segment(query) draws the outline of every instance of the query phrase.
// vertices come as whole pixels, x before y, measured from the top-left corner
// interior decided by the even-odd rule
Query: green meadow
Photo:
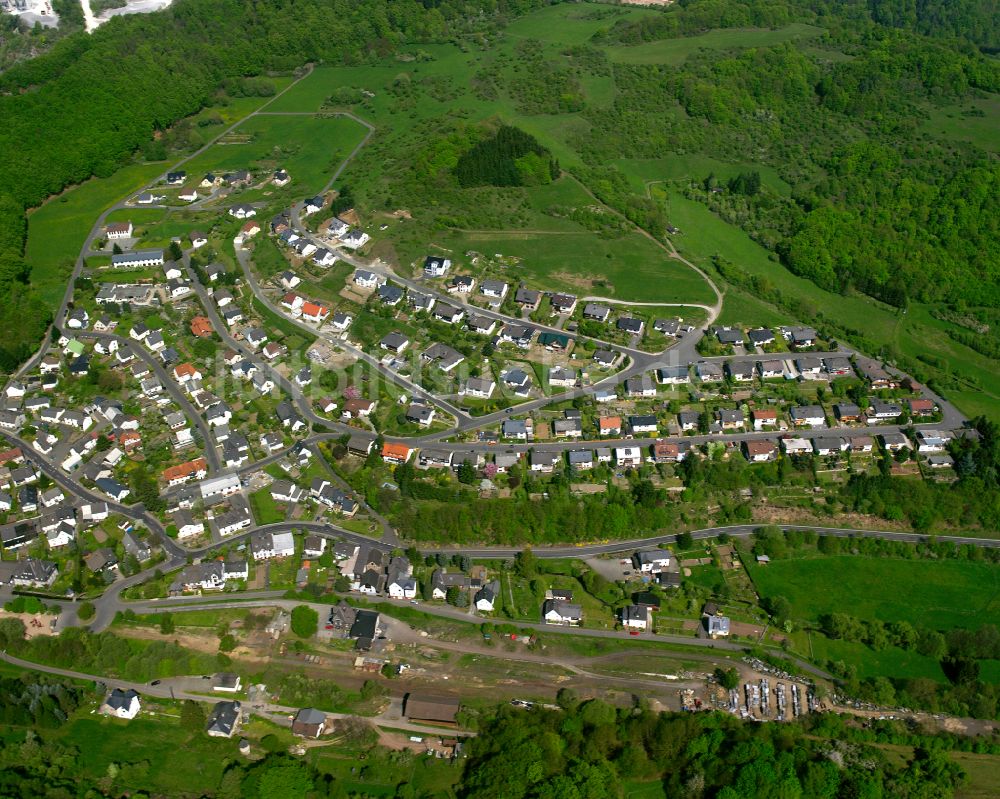
[[[787,42],[817,37],[823,33],[824,29],[801,23],[793,23],[777,29],[730,29],[712,30],[701,35],[656,41],[630,46],[619,46],[606,48],[612,61],[629,64],[664,64],[675,66],[682,64],[690,55],[701,50],[712,51],[769,47]]]
[[[349,118],[307,115],[295,116],[279,116],[266,113],[253,116],[228,135],[185,165],[186,171],[193,176],[243,168],[255,168],[266,170],[282,167],[292,176],[292,184],[299,193],[314,193],[322,188],[340,163],[364,137],[365,128]]]
[[[747,560],[747,567],[761,596],[784,596],[791,602],[795,617],[815,623],[821,615],[834,612],[845,612],[862,619],[878,619],[884,622],[905,621],[937,629],[974,628],[984,624],[1000,624],[1000,566],[960,560],[911,560],[847,555],[781,559],[762,567]]]
[[[66,288],[66,283],[75,261],[91,229],[101,212],[149,182],[166,168],[165,163],[127,166],[107,178],[90,180],[52,199],[28,216],[28,238],[25,258],[32,270],[32,284],[38,288],[43,298],[53,307],[57,306]]]
[[[654,243],[639,234],[631,234],[618,239],[605,240],[585,231],[574,233],[534,233],[519,231],[483,231],[479,232],[453,232],[439,238],[442,247],[459,253],[474,250],[488,255],[499,254],[523,258],[525,268],[511,268],[508,273],[515,279],[522,277],[549,289],[562,289],[582,296],[590,294],[632,301],[713,304],[714,296],[707,284],[695,271],[672,259]]]

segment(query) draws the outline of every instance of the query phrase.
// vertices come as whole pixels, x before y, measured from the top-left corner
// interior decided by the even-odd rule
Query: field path
[[[690,268],[702,277],[716,296],[716,303],[711,306],[699,306],[707,309],[709,316],[705,324],[706,328],[714,322],[722,312],[723,294],[711,278],[699,267],[681,256],[669,241],[665,244],[646,230],[630,220],[620,212],[604,203],[584,184],[572,173],[566,173],[595,201],[623,220],[634,229],[667,253],[669,257],[682,263]]]

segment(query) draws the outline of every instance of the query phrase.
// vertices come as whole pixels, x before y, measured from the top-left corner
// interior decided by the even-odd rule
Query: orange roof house
[[[192,334],[198,337],[207,337],[212,335],[213,329],[210,321],[205,316],[195,316],[190,323],[190,327]]]
[[[192,379],[200,379],[201,375],[200,371],[190,363],[183,363],[176,366],[173,371],[175,378],[180,382],[186,382]]]
[[[165,469],[162,474],[164,480],[171,486],[178,485],[194,477],[203,478],[207,473],[207,465],[206,461],[202,456],[191,461],[184,463]]]
[[[389,442],[385,442],[382,449],[382,457],[385,462],[401,464],[407,462],[413,450],[405,444]]]
[[[308,301],[301,306],[302,316],[317,321],[325,319],[330,313],[329,309],[324,306]]]
[[[599,430],[601,434],[606,434],[620,432],[622,425],[622,421],[620,416],[611,416],[607,417],[601,417],[599,420]]]
[[[140,434],[134,431],[125,431],[118,435],[118,442],[126,451],[130,451],[141,444],[142,440]]]

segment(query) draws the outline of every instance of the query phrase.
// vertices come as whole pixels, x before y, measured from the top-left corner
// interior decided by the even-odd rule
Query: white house
[[[632,558],[634,568],[643,573],[659,573],[667,569],[670,563],[670,554],[668,551],[657,549],[651,550],[642,550],[635,552]]]
[[[125,690],[116,687],[108,696],[100,709],[104,714],[123,719],[131,720],[139,713],[141,706],[137,692],[131,689]]]
[[[651,626],[651,612],[649,608],[644,606],[632,605],[623,608],[621,612],[621,619],[623,627],[634,630],[648,630]]]
[[[626,446],[624,447],[615,447],[614,452],[616,461],[619,466],[628,467],[636,467],[642,464],[642,453],[639,447],[633,446]]]
[[[548,624],[555,624],[575,626],[579,625],[582,620],[582,606],[573,604],[562,600],[552,599],[546,601],[543,606],[543,620]]]

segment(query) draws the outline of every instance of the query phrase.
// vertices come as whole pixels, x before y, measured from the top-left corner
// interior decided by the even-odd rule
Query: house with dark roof
[[[215,704],[208,718],[206,729],[207,734],[212,737],[221,737],[230,738],[235,733],[239,726],[241,718],[241,703],[237,701],[222,701]]]

